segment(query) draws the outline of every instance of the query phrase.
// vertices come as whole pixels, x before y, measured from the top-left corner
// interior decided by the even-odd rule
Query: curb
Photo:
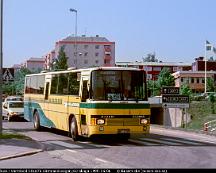
[[[0,156],[0,161],[3,160],[7,160],[8,159],[20,157],[25,156],[32,155],[43,151],[43,149],[36,149],[38,150],[34,150],[27,152],[20,153],[12,155],[1,157]]]

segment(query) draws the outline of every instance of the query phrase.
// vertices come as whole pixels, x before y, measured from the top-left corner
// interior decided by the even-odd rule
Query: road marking
[[[83,148],[83,147],[75,144],[63,142],[61,141],[48,141],[45,143],[49,143],[57,145],[62,146],[69,148],[74,148],[72,149],[77,148]]]
[[[95,147],[100,148],[105,148],[112,147],[112,146],[100,144],[96,144],[87,142],[85,142],[81,141],[83,142],[78,142],[84,144]]]
[[[140,139],[145,141],[156,142],[161,144],[170,145],[183,145],[181,144],[172,142],[164,141],[156,139],[146,138],[140,138]]]
[[[95,158],[96,161],[101,161],[99,162],[107,163],[108,161],[98,158]]]
[[[140,144],[144,145],[142,144],[149,146],[158,146],[159,144],[149,142],[136,140],[132,139],[129,139],[128,141]]]
[[[162,139],[172,141],[183,143],[187,144],[200,145],[204,145],[199,142],[195,142],[182,140],[181,140],[169,138],[160,138]]]
[[[73,153],[77,153],[78,152],[73,150],[67,149],[65,150]]]

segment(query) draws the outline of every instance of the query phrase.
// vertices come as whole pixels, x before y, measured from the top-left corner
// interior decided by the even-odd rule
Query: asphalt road
[[[3,122],[3,128],[8,129],[12,129],[24,134],[43,144],[46,148],[44,152],[29,156],[11,159],[0,162],[0,168],[216,168],[216,142],[215,137],[208,136],[206,137],[200,134],[187,133],[165,129],[152,129],[150,135],[144,136],[134,137],[128,141],[124,141],[112,136],[104,138],[85,139],[75,142],[70,139],[67,135],[67,133],[63,133],[55,130],[45,129],[39,132],[33,130],[32,122]]]

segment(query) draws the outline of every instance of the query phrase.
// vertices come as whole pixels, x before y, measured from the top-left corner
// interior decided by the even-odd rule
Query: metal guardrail
[[[214,120],[204,123],[204,129],[202,129],[206,132],[212,132],[216,131],[216,120]]]

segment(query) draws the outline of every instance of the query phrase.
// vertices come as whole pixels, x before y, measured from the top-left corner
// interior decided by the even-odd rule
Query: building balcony
[[[109,61],[113,58],[109,55],[105,55],[104,60],[107,60]]]
[[[111,52],[111,48],[109,47],[104,47],[105,52]]]

